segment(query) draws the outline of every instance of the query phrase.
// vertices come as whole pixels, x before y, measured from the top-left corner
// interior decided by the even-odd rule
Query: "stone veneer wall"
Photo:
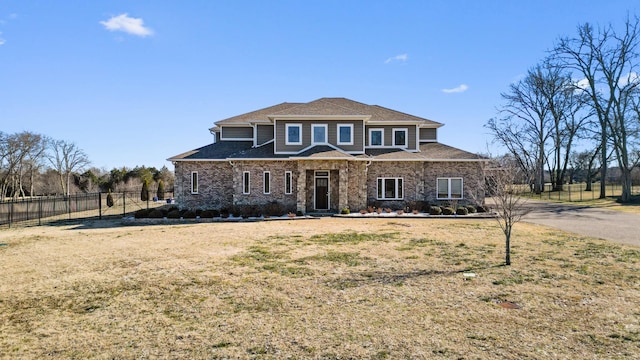
[[[298,171],[297,165],[295,161],[233,161],[233,180],[229,183],[233,185],[233,204],[244,205],[260,205],[275,201],[292,210],[296,208],[297,199],[296,194]],[[292,171],[292,194],[285,194],[285,171]],[[248,170],[250,174],[250,194],[243,194],[243,173]],[[264,171],[270,171],[270,194],[264,194]]]
[[[405,207],[406,202],[423,199],[423,181],[424,183],[422,162],[416,162],[402,161],[398,162],[382,161],[374,162],[369,165],[367,175],[367,205],[377,204],[382,207],[390,207],[396,209],[401,209]],[[404,193],[404,200],[377,200],[377,179],[381,177],[394,178],[403,177]]]
[[[463,177],[463,184],[464,198],[458,202],[462,204],[471,203],[484,203],[484,177],[481,162],[413,162],[409,161],[401,162],[374,162],[368,167],[366,187],[368,206],[375,203],[381,206],[399,209],[405,207],[407,202],[419,200],[428,202],[432,204],[441,203],[447,200],[436,200],[436,183],[438,177]],[[404,185],[404,200],[377,200],[377,181],[378,177],[402,177]]]
[[[441,177],[463,177],[464,197],[459,203],[484,203],[484,177],[481,162],[373,162],[369,166],[363,161],[329,160],[304,160],[302,161],[235,161],[232,166],[229,161],[215,162],[175,162],[175,195],[178,207],[194,209],[218,209],[237,204],[264,204],[276,200],[288,208],[306,212],[313,210],[314,170],[328,170],[331,174],[331,211],[338,211],[347,206],[354,212],[376,203],[384,207],[403,208],[408,201],[423,200],[433,204],[447,201],[436,199],[436,178]],[[404,199],[399,201],[377,201],[377,177],[402,177],[404,182]],[[242,178],[244,170],[251,173],[251,194],[242,194]],[[271,194],[263,194],[263,171],[271,171]],[[192,171],[197,171],[199,179],[199,194],[190,194]],[[285,171],[292,171],[292,194],[284,194]]]
[[[366,190],[365,161],[331,160],[304,160],[298,162],[298,197],[297,210],[304,212],[313,211],[313,194],[315,186],[314,179],[314,171],[319,170],[330,171],[330,210],[337,212],[348,206],[353,210],[356,209],[365,208],[366,202]]]
[[[175,197],[177,205],[181,208],[196,209],[219,209],[232,203],[233,196],[233,189],[230,185],[233,180],[232,168],[228,161],[220,161],[212,162],[209,161],[205,162],[175,162]],[[198,194],[191,194],[191,174],[194,170],[198,172]]]
[[[483,162],[424,162],[424,172],[425,182],[424,186],[425,200],[431,203],[445,202],[448,200],[437,200],[436,191],[436,179],[440,177],[463,177],[463,199],[458,202],[461,204],[484,204],[484,196],[485,198],[484,187],[485,183],[483,166]]]

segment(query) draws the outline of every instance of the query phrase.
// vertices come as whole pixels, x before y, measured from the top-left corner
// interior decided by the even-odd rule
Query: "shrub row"
[[[179,219],[212,218],[220,217],[225,218],[230,216],[247,218],[250,217],[259,217],[263,216],[268,217],[282,216],[291,213],[296,213],[295,209],[290,209],[277,202],[273,202],[261,205],[237,205],[227,208],[217,209],[195,210],[183,209],[181,210],[174,206],[166,208],[146,209],[142,209],[135,212],[135,218],[158,218]],[[299,211],[296,215],[303,215]]]
[[[449,206],[428,205],[425,201],[417,201],[415,202],[410,202],[408,206],[401,210],[411,212],[417,211],[427,213],[431,215],[466,215],[478,212],[486,212],[485,207],[469,205],[455,207]],[[365,210],[361,210],[361,213],[382,212],[390,212],[391,208],[382,208],[372,205]],[[349,214],[349,208],[344,208],[341,213],[344,214]]]

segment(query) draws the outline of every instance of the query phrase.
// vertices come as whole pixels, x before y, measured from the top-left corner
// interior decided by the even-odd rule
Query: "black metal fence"
[[[141,200],[140,191],[127,192],[111,193],[112,203],[107,201],[108,193],[97,193],[77,194],[66,196],[48,196],[21,198],[0,202],[0,227],[25,226],[41,225],[58,221],[94,218],[101,219],[107,217],[123,217],[133,213],[138,210],[162,206],[172,202],[173,192],[165,192],[164,201],[149,197],[146,201]]]
[[[582,183],[583,184],[565,184],[562,191],[554,191],[550,184],[546,184],[542,193],[536,194],[527,189],[523,186],[522,191],[522,195],[536,199],[547,200],[551,200],[571,202],[579,202],[590,201],[598,199],[600,195],[600,183],[593,183],[590,191],[586,191],[586,184]],[[610,197],[619,197],[622,193],[622,186],[618,184],[605,184],[605,196]],[[640,195],[640,185],[634,184],[631,187],[631,196]]]

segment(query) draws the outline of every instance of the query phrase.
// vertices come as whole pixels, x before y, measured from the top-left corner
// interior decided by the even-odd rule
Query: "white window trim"
[[[251,186],[251,178],[250,173],[249,171],[245,171],[243,172],[242,183],[242,193],[245,194],[250,194]],[[246,180],[246,185],[245,182],[245,178]]]
[[[328,144],[328,125],[326,124],[312,124],[311,129],[311,141],[313,145],[324,145]],[[315,129],[317,128],[324,128],[324,141],[318,142],[315,141]]]
[[[191,174],[191,194],[199,194],[199,179],[198,172],[196,171],[192,171]],[[195,183],[194,180],[194,175],[195,177]]]
[[[337,136],[336,143],[339,145],[353,145],[354,143],[354,125],[352,124],[338,124],[337,127]],[[349,141],[345,142],[341,142],[340,139],[340,129],[344,127],[349,128],[350,130],[350,137]]]
[[[384,128],[370,128],[368,132],[368,147],[384,147]],[[381,133],[381,144],[379,145],[373,145],[372,142],[372,132],[374,132],[375,131],[380,131]]]
[[[271,192],[271,175],[270,171],[264,171],[263,174],[263,193],[266,194],[270,194]],[[266,180],[268,177],[268,183]]]
[[[302,124],[285,124],[285,145],[302,145]],[[289,128],[291,128],[292,127],[297,127],[299,130],[299,140],[300,141],[296,142],[289,141]]]
[[[402,177],[378,177],[376,181],[376,199],[379,200],[403,200],[404,198],[404,178]],[[388,180],[391,179],[395,180],[395,189],[394,193],[396,196],[392,198],[386,198],[384,195],[385,191],[382,191],[382,197],[377,196],[380,194],[379,188],[380,180],[382,180],[383,187],[386,181],[384,180]],[[398,180],[401,180],[402,183],[401,188],[402,192],[402,196],[398,198]]]
[[[285,176],[284,187],[285,185],[284,193],[287,195],[289,195],[293,193],[293,181],[292,172],[290,171],[285,171]],[[287,176],[289,179],[289,188],[287,188]]]
[[[407,148],[408,146],[408,129],[406,128],[393,128],[392,141],[392,145],[395,147]],[[396,133],[398,132],[404,132],[405,134],[405,143],[404,145],[400,145],[396,144]]]
[[[436,183],[436,199],[441,200],[460,200],[464,199],[464,181],[462,177],[438,177]],[[452,179],[460,180],[461,182],[461,196],[462,197],[456,198],[451,197],[452,193],[451,192],[451,180],[454,180]],[[447,193],[447,197],[445,198],[439,197],[438,184],[439,180],[447,180],[447,184],[448,188]]]

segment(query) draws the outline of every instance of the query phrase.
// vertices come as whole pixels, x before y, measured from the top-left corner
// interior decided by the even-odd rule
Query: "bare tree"
[[[596,150],[590,151],[587,150],[571,154],[570,161],[573,176],[578,176],[586,182],[585,191],[592,191],[592,184],[598,173],[600,165],[598,161],[599,157],[599,148],[594,149]]]
[[[46,139],[41,135],[26,131],[24,132],[8,135],[0,132],[0,199],[3,199],[6,195],[13,196],[26,196],[25,185],[26,180],[25,176],[29,176],[29,193],[31,196],[34,192],[33,186],[35,174],[38,170],[43,155],[46,147]]]
[[[73,143],[68,142],[61,140],[57,140],[51,142],[51,153],[48,158],[52,166],[58,173],[61,187],[64,194],[69,195],[71,180],[71,174],[75,171],[80,171],[91,163],[90,162],[86,154]]]
[[[554,189],[562,186],[562,180],[566,171],[570,149],[580,128],[584,122],[584,117],[577,116],[582,106],[579,96],[575,95],[571,78],[558,67],[547,60],[528,71],[524,79],[510,86],[509,92],[501,94],[506,103],[500,111],[506,116],[498,121],[492,118],[487,125],[493,134],[496,141],[508,148],[522,169],[529,173],[536,193],[542,192],[545,180],[545,163],[549,168]]]
[[[491,166],[487,168],[485,172],[486,176],[487,192],[491,197],[490,201],[493,205],[492,208],[496,215],[496,219],[505,237],[505,265],[511,265],[511,242],[513,226],[522,219],[522,217],[532,210],[526,206],[527,199],[519,196],[519,181],[522,177],[521,169],[510,156],[492,160]]]
[[[605,184],[609,144],[613,145],[622,175],[622,194],[621,199],[624,203],[629,200],[631,193],[630,174],[635,162],[628,154],[634,153],[631,143],[636,133],[631,126],[637,115],[633,113],[635,107],[633,103],[637,96],[639,81],[637,70],[639,57],[638,50],[640,38],[640,24],[637,17],[632,20],[627,18],[623,33],[617,33],[611,25],[596,30],[588,23],[578,27],[578,36],[574,38],[561,38],[554,50],[554,56],[561,66],[576,72],[582,78],[578,83],[590,100],[589,104],[593,109],[598,119],[600,138],[601,183],[600,190],[600,198],[606,197]]]

